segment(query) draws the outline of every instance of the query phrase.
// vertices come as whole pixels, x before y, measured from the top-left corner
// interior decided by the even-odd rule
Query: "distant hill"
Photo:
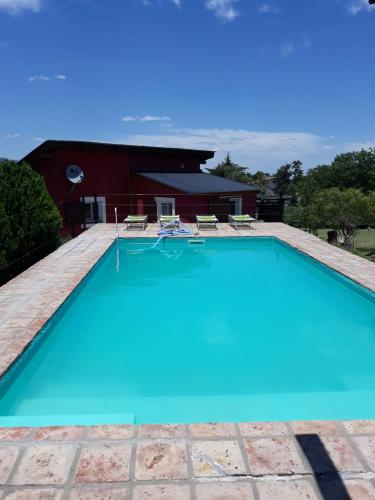
[[[0,157],[0,163],[3,161],[7,160],[7,158]]]

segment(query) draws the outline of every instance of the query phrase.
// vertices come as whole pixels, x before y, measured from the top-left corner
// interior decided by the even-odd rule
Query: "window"
[[[230,198],[230,214],[233,215],[241,215],[242,213],[242,198],[240,197],[236,198]]]
[[[158,219],[161,215],[175,215],[175,198],[174,198],[155,197],[155,201],[157,206],[157,215]]]
[[[106,223],[106,198],[98,196],[98,197],[87,196],[85,197],[81,197],[81,202],[83,205],[82,209],[83,216],[83,220],[82,227],[90,227],[96,223]]]

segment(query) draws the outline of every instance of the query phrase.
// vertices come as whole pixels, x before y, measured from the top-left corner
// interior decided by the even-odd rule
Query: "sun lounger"
[[[177,226],[180,224],[180,216],[178,215],[161,215],[159,218],[160,227],[164,227],[164,226],[168,225],[168,227]]]
[[[200,225],[206,225],[213,226],[216,230],[218,221],[217,217],[214,215],[196,215],[196,221],[198,230],[200,229]]]
[[[229,215],[229,223],[233,228],[237,230],[238,226],[244,225],[248,225],[250,229],[251,228],[254,229],[251,225],[252,222],[257,221],[249,215]]]
[[[134,215],[128,215],[124,221],[124,230],[126,230],[131,226],[141,225],[143,231],[147,227],[148,221],[148,216],[146,215],[142,215],[138,216]]]

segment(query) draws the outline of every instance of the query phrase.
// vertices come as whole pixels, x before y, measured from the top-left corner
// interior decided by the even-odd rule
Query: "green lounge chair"
[[[143,231],[147,227],[148,221],[148,216],[146,215],[128,215],[124,221],[124,230],[126,230],[131,226],[141,225]]]
[[[214,215],[196,215],[196,221],[198,230],[200,229],[200,225],[206,225],[213,226],[216,230],[218,221],[217,217]]]
[[[180,216],[178,215],[161,215],[159,218],[160,227],[163,227],[168,224],[168,227],[177,226],[180,224]]]
[[[238,226],[245,225],[249,225],[249,228],[254,229],[256,229],[251,226],[252,221],[253,222],[257,220],[253,218],[249,215],[229,215],[229,223],[233,228],[237,230]]]

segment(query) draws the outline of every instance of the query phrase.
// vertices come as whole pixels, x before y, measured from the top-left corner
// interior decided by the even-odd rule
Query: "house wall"
[[[244,214],[248,214],[255,218],[256,214],[256,208],[257,196],[257,192],[249,192],[247,193],[243,193],[242,196],[242,213]]]
[[[120,223],[129,214],[148,214],[151,222],[157,220],[155,196],[175,197],[176,203],[176,211],[185,222],[195,222],[195,214],[209,214],[211,205],[220,203],[220,194],[204,195],[190,195],[138,175],[137,172],[153,171],[160,172],[201,172],[200,159],[182,155],[171,155],[143,152],[122,152],[96,149],[92,150],[73,148],[67,148],[48,153],[42,153],[31,161],[34,169],[43,175],[49,192],[55,201],[64,219],[64,232],[74,231],[76,235],[82,232],[80,206],[81,197],[106,196],[106,222],[114,222],[114,207],[118,208],[118,216]],[[74,185],[66,179],[65,170],[69,164],[78,164],[82,169],[86,179],[80,184]],[[255,215],[256,205],[256,193],[234,193],[233,196],[243,196],[243,212]]]
[[[189,157],[185,157],[181,155],[155,155],[155,153],[146,153],[148,152],[136,153],[132,152],[129,156],[128,161],[128,165],[132,172],[147,172],[151,171],[160,172],[170,172],[193,173],[199,173],[201,170],[201,164],[199,159]]]
[[[135,197],[132,193],[143,192],[142,178],[134,174],[138,171],[191,172],[200,172],[200,160],[182,155],[177,156],[172,155],[149,153],[117,152],[94,150],[66,148],[62,150],[57,150],[52,154],[48,153],[42,154],[32,160],[32,167],[44,177],[49,192],[55,201],[64,219],[64,225],[63,232],[71,232],[73,223],[75,234],[79,234],[83,229],[80,222],[79,204],[81,197],[106,196],[106,222],[114,222],[114,207],[117,206],[119,219],[121,221],[130,213],[136,213],[134,207]],[[65,170],[69,164],[78,164],[82,169],[86,178],[82,183],[74,185],[66,179]],[[132,183],[136,176],[139,180],[135,192]],[[154,186],[150,191],[155,192],[162,188]],[[74,213],[74,222],[70,217]]]

